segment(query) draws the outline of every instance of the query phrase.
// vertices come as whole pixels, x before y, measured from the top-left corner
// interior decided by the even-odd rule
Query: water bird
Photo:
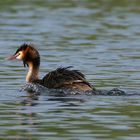
[[[39,52],[38,51],[35,46],[36,45],[24,43],[18,48],[14,55],[8,57],[7,59],[10,60],[16,60],[14,59],[22,60],[23,62],[24,67],[28,67],[28,72],[26,76],[26,82],[29,83],[36,83],[41,85],[50,89],[61,89],[66,88],[74,90],[85,91],[90,91],[94,90],[94,89],[91,84],[87,81],[84,74],[78,70],[74,70],[70,68],[72,67],[60,67],[48,73],[41,79],[39,79],[40,58]]]

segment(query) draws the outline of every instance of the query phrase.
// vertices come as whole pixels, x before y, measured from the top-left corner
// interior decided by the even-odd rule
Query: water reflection
[[[129,132],[129,137],[132,137],[131,132],[132,131],[138,136],[137,130],[138,126],[139,116],[139,105],[140,103],[137,97],[132,99],[128,97],[111,97],[99,96],[101,97],[96,96],[91,98],[87,97],[88,96],[82,98],[86,98],[86,102],[82,102],[78,103],[78,106],[72,105],[67,105],[70,103],[60,100],[49,100],[50,97],[42,96],[41,95],[39,100],[35,99],[30,96],[26,96],[24,97],[20,97],[20,100],[27,101],[28,99],[28,103],[23,104],[23,102],[11,103],[7,103],[0,108],[5,108],[4,112],[1,110],[1,121],[4,126],[0,126],[5,128],[2,133],[6,135],[9,134],[13,134],[15,138],[19,139],[23,137],[29,139],[30,136],[31,139],[49,136],[51,138],[63,137],[64,138],[75,138],[79,135],[82,137],[105,139],[112,138],[116,138],[116,134],[122,137],[127,137]],[[6,125],[4,120],[8,120],[10,122]],[[43,97],[48,98],[47,102]],[[129,107],[126,111],[126,109],[129,105]],[[9,112],[10,116],[8,117]]]

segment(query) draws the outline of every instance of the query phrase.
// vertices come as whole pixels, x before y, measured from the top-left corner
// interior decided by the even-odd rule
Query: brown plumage
[[[61,88],[67,88],[74,89],[82,91],[89,91],[93,90],[93,89],[89,82],[87,82],[85,76],[80,71],[76,70],[71,70],[70,68],[72,67],[67,67],[63,68],[63,67],[58,68],[55,70],[50,72],[43,77],[43,79],[39,79],[38,75],[39,71],[40,61],[40,56],[38,52],[34,47],[34,45],[30,44],[22,44],[19,49],[17,49],[16,53],[12,56],[7,59],[11,60],[16,59],[22,60],[25,67],[29,67],[29,70],[26,77],[26,81],[32,83],[38,83],[48,88],[60,89]]]

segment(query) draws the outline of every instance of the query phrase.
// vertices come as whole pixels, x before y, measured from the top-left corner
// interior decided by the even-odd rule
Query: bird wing
[[[49,88],[58,88],[63,87],[74,84],[83,83],[89,86],[90,88],[91,86],[86,80],[84,74],[83,75],[80,71],[76,70],[70,70],[71,67],[64,67],[66,68],[61,67],[59,68],[58,68],[55,70],[51,72],[50,72],[47,74],[45,76],[42,80],[43,80],[43,85],[44,85]]]

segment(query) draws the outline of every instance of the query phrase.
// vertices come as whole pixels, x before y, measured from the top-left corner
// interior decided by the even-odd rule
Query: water
[[[25,77],[27,70],[23,67],[22,62],[16,61],[9,62],[4,60],[5,56],[13,54],[20,45],[25,42],[30,43],[35,43],[41,55],[41,61],[40,78],[46,73],[60,66],[74,66],[74,68],[82,71],[86,76],[89,82],[93,84],[98,89],[102,89],[109,90],[113,88],[119,88],[129,93],[139,93],[140,87],[140,76],[139,72],[140,64],[140,38],[140,22],[139,13],[140,1],[138,0],[89,0],[30,0],[18,1],[6,0],[0,2],[0,65],[1,63],[0,76],[0,139],[38,139],[46,139],[53,140],[58,139],[63,140],[91,140],[95,139],[104,140],[139,140],[140,134],[140,96],[81,96],[55,97],[46,95],[32,96],[27,92],[18,92],[25,82]]]

